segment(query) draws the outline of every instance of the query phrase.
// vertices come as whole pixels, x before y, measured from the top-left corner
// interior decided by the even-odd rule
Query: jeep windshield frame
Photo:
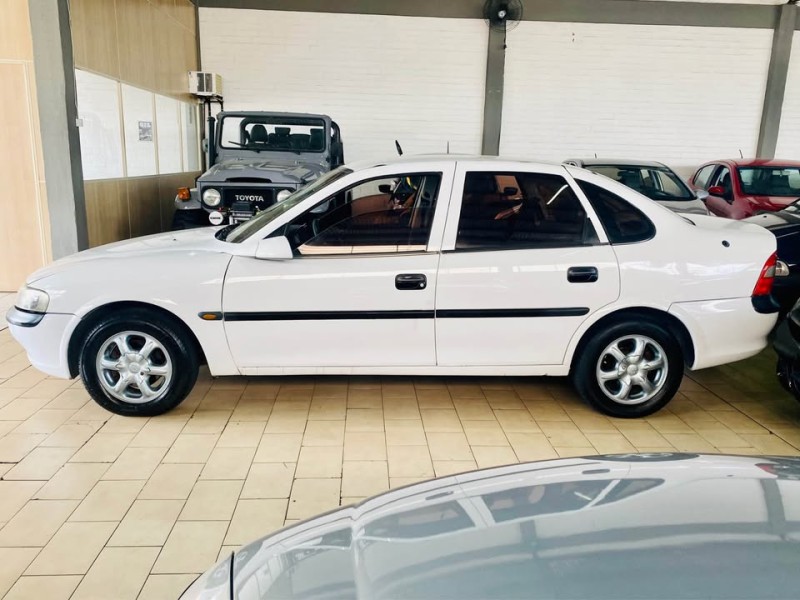
[[[245,113],[228,113],[220,116],[217,133],[218,139],[218,148],[226,150],[279,153],[312,154],[323,154],[329,150],[331,143],[330,125],[327,120],[321,116],[317,116]]]

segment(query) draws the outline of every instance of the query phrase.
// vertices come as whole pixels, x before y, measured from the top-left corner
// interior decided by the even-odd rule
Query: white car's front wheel
[[[174,323],[160,315],[140,309],[131,309],[108,315],[98,321],[87,335],[81,351],[79,369],[87,390],[95,401],[108,410],[117,414],[132,416],[153,416],[169,411],[180,403],[193,388],[198,372],[198,357],[193,346]]]
[[[668,329],[659,323],[625,319],[615,322],[592,334],[592,338],[583,346],[573,368],[572,379],[580,395],[598,409],[611,416],[627,418],[642,417],[658,411],[670,401],[677,392],[682,380],[684,368],[684,360],[680,345]]]

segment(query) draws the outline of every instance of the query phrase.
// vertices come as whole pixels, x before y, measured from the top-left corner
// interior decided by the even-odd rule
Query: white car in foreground
[[[82,378],[93,399],[112,412],[129,415],[156,415],[177,406],[192,388],[202,361],[214,375],[355,374],[445,375],[571,375],[580,395],[604,413],[625,417],[645,416],[663,407],[679,389],[685,365],[696,370],[749,357],[761,350],[776,319],[770,293],[775,261],[775,236],[755,225],[702,216],[680,217],[617,182],[575,167],[493,159],[444,156],[357,164],[336,169],[240,226],[155,235],[96,248],[59,261],[32,274],[7,317],[12,333],[26,349],[33,365],[51,375]]]

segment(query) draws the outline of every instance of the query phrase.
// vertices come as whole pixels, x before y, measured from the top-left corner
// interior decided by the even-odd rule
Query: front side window
[[[601,187],[582,180],[576,180],[579,186],[589,201],[601,222],[605,230],[610,243],[615,244],[632,243],[650,240],[655,234],[655,228],[652,222],[640,211],[621,197]]]
[[[694,184],[700,188],[704,189],[708,189],[709,185],[709,181],[717,165],[712,164],[704,167],[700,169],[697,173],[694,178]]]
[[[742,186],[743,193],[750,195],[779,196],[800,198],[800,167],[739,167],[738,171]]]
[[[536,173],[501,173],[480,171],[466,173],[456,244],[456,250],[566,247],[587,245],[596,242],[595,232],[580,202],[565,179],[559,175]]]
[[[429,239],[441,176],[441,173],[416,173],[392,176],[364,181],[339,192],[323,201],[291,222],[277,234],[286,235],[298,255],[338,255],[376,253],[418,252],[426,250]]]
[[[594,165],[589,169],[619,182],[654,200],[670,201],[693,200],[694,196],[688,188],[675,173],[664,167],[625,165]]]
[[[240,116],[233,115],[222,117],[220,125],[220,144],[223,149],[241,149],[257,151],[308,152],[324,152],[327,146],[325,131],[325,121],[319,118],[303,117],[285,117],[264,115]]]

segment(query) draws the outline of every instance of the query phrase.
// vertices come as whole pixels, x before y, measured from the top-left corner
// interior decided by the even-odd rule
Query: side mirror
[[[278,237],[273,237],[260,240],[255,253],[255,258],[265,260],[287,260],[293,258],[293,252],[288,239],[283,235]]]
[[[720,186],[713,186],[708,189],[708,195],[716,196],[720,197],[724,197],[725,193],[724,187]]]
[[[380,184],[378,187],[379,191],[383,194],[390,194],[392,191],[392,186],[388,184]]]
[[[209,140],[206,138],[202,140],[202,149],[203,153],[208,153],[209,145]]]
[[[710,195],[708,191],[704,190],[695,190],[695,197],[699,200],[705,202],[709,196]]]

